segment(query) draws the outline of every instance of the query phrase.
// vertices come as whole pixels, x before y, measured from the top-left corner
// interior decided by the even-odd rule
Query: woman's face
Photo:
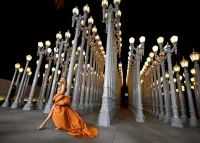
[[[61,78],[60,81],[60,83],[65,83],[65,79],[63,78]]]

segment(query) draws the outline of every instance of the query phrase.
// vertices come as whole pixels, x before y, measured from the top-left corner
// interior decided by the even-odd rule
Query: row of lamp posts
[[[114,0],[115,7],[113,8],[111,4],[108,8],[108,0],[102,0],[103,14],[103,21],[106,23],[107,39],[106,51],[107,55],[106,57],[100,38],[97,33],[97,30],[95,26],[92,28],[94,21],[91,16],[88,20],[88,26],[86,26],[87,19],[90,8],[86,4],[83,9],[84,14],[80,15],[77,6],[72,11],[73,14],[72,19],[72,27],[76,25],[75,36],[73,40],[72,49],[68,48],[69,43],[70,33],[66,31],[65,37],[65,41],[62,37],[61,33],[56,34],[56,47],[52,50],[50,41],[46,41],[44,46],[42,42],[38,42],[38,49],[37,54],[39,58],[37,62],[37,65],[27,103],[24,105],[23,110],[31,110],[34,108],[33,103],[33,98],[35,95],[35,91],[38,80],[39,72],[41,68],[42,62],[45,56],[48,62],[45,66],[45,72],[43,75],[43,79],[39,97],[36,106],[37,109],[44,109],[44,113],[49,113],[53,103],[52,100],[55,94],[59,75],[59,69],[62,68],[62,76],[66,77],[67,81],[67,90],[65,94],[67,96],[73,94],[72,107],[77,111],[83,114],[98,110],[102,102],[101,110],[99,116],[99,125],[105,126],[109,126],[116,114],[116,110],[119,105],[121,89],[123,79],[122,64],[118,65],[117,62],[117,54],[121,56],[121,50],[122,44],[121,33],[120,29],[121,25],[120,21],[121,13],[119,9],[120,0]],[[22,96],[22,91],[28,84],[29,77],[25,74],[32,75],[28,65],[32,58],[29,54],[27,57],[27,61],[17,95],[11,107],[12,108],[17,108],[23,106],[20,99],[25,100]],[[76,55],[78,40],[80,33],[82,33],[82,37],[78,60],[77,64],[75,64],[76,60]],[[22,70],[17,63],[16,69],[8,94],[9,96],[18,70],[22,72]],[[9,97],[8,95],[5,102],[2,106],[7,106]],[[86,53],[83,51],[86,44]],[[72,81],[75,74],[75,82]],[[100,98],[103,93],[103,99]],[[120,70],[117,69],[117,64]],[[72,84],[73,86],[73,93],[72,90]],[[51,67],[55,64],[55,67]],[[104,68],[104,63],[105,65],[105,71]]]
[[[172,69],[171,56],[173,52],[177,53],[177,46],[178,36],[172,36],[171,41],[173,46],[172,47],[168,44],[163,48],[164,37],[159,37],[157,40],[161,52],[157,56],[158,46],[153,46],[153,52],[150,53],[141,71],[142,80],[140,81],[143,87],[142,89],[143,95],[143,101],[145,105],[145,110],[154,116],[165,122],[170,124],[175,127],[183,127],[186,122],[187,124],[186,105],[186,101],[184,96],[184,92],[185,89],[181,82],[182,78],[180,74],[180,66],[176,64]],[[182,68],[183,68],[186,88],[187,92],[187,96],[189,105],[189,109],[190,117],[189,122],[191,126],[199,126],[199,123],[197,119],[195,108],[194,99],[192,94],[189,76],[188,70],[187,70],[189,63],[187,60],[183,59],[180,63]],[[191,60],[195,62],[195,69],[193,69],[191,73],[195,74],[195,71],[198,70],[199,53],[193,52],[190,56]],[[196,102],[199,103],[199,94],[197,86],[199,82],[198,80],[194,83],[196,86],[197,92],[195,92]],[[165,59],[167,59],[168,67],[168,73],[165,72],[165,64],[164,66]],[[173,77],[173,73],[176,73],[176,78]],[[160,67],[161,69],[162,77],[160,75]],[[180,105],[181,112],[178,110]],[[181,116],[179,118],[179,112]],[[200,109],[198,105],[198,110]],[[176,90],[176,86],[178,87]],[[155,56],[155,61],[154,59]],[[164,103],[163,101],[164,98]]]

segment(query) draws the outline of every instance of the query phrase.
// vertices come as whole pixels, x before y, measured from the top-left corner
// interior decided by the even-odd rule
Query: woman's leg
[[[39,129],[39,130],[43,129],[50,118],[51,118],[53,111],[54,105],[51,110],[50,111],[50,112],[47,117],[43,122],[37,129]]]

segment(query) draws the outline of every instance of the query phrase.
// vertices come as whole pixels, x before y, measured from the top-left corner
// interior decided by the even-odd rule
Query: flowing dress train
[[[82,119],[70,106],[70,102],[71,96],[66,96],[62,94],[59,93],[55,95],[54,100],[54,107],[52,117],[52,119],[54,123],[58,130],[64,131],[68,132],[68,134],[77,138],[95,138],[98,134],[98,130],[97,128],[88,126]]]

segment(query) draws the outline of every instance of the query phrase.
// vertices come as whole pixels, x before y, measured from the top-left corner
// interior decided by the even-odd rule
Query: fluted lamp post
[[[152,62],[151,69],[150,73],[151,71],[152,73],[149,75],[151,76],[150,79],[151,85],[151,89],[152,103],[152,109],[151,114],[154,115],[155,115],[156,111],[156,102],[154,101],[156,101],[154,89],[154,84],[153,75],[153,67],[154,69],[153,63],[153,59],[155,55],[153,52],[150,52],[149,55],[149,61]]]
[[[159,37],[157,40],[157,42],[159,46],[160,51],[159,55],[161,60],[161,68],[163,80],[163,88],[165,108],[165,112],[164,121],[166,123],[170,123],[171,119],[170,112],[170,104],[168,98],[168,85],[165,74],[165,59],[166,59],[164,50],[163,45],[164,39],[163,37]]]
[[[60,65],[61,59],[61,55],[63,51],[63,48],[64,44],[68,44],[68,38],[69,37],[65,37],[67,40],[64,41],[62,38],[62,36],[60,32],[56,34],[56,45],[58,49],[58,53],[56,54],[57,56],[56,62],[56,66],[54,74],[52,83],[51,90],[48,102],[45,106],[43,113],[49,113],[53,104],[53,96],[54,96],[57,84],[58,77],[58,73]]]
[[[179,75],[180,70],[180,66],[176,64],[173,69],[174,69],[175,74],[176,72],[176,77],[178,89],[179,96],[181,109],[181,119],[183,123],[187,123],[187,117],[185,107],[184,99],[183,95],[184,97],[182,90],[181,84],[182,76]]]
[[[68,46],[65,44],[64,52],[67,52],[67,55],[66,56],[64,70],[63,75],[66,79],[67,73],[68,64],[69,58],[69,54],[71,53],[71,49],[69,46],[68,50],[66,47]],[[71,35],[69,31],[68,30],[65,34],[65,36],[67,40],[71,38]]]
[[[52,61],[53,55],[52,57],[50,56],[47,57],[49,62],[47,63],[49,64],[45,64],[45,68],[46,72],[45,73],[47,74],[44,75],[43,84],[40,90],[41,94],[40,93],[40,97],[37,103],[37,109],[42,109],[44,104],[43,103],[44,96],[46,91],[47,83],[51,68]],[[52,54],[52,52],[51,48],[48,48],[48,55]]]
[[[15,71],[10,85],[7,95],[6,99],[2,105],[1,107],[8,107],[9,105],[9,100],[13,86],[18,69],[19,71],[20,65],[21,64],[17,63],[15,65]]]
[[[21,92],[21,94],[19,98],[19,107],[23,106],[24,104],[22,106],[22,98],[24,94],[25,90],[26,83],[28,76],[28,75],[31,71],[31,68],[29,66],[26,71],[27,71],[26,75],[23,86]]]
[[[17,95],[14,102],[13,103],[11,107],[12,108],[18,108],[19,104],[19,100],[22,90],[23,84],[25,79],[26,73],[28,71],[26,71],[28,67],[30,60],[31,62],[32,56],[31,55],[27,55],[26,58],[27,61],[24,69],[22,77],[19,88],[17,94]]]
[[[92,46],[91,40],[93,43],[94,41],[94,39],[97,32],[97,29],[95,25],[92,29],[92,34],[91,36],[90,31],[89,29],[88,36],[86,37],[87,39],[86,54],[85,58],[84,73],[82,83],[81,89],[81,93],[79,107],[79,112],[80,114],[84,114],[84,99],[87,100],[85,95],[86,79],[87,70],[89,71],[88,69],[90,68],[90,64],[86,64],[88,63],[89,54],[89,50],[91,54],[90,55],[90,60],[92,57],[93,53],[92,49],[93,50],[91,46]],[[94,20],[92,19],[91,19],[92,21]],[[90,47],[90,51],[89,49]]]
[[[136,76],[137,74],[136,78],[137,82],[138,83],[136,89],[137,87],[137,104],[138,102],[137,108],[137,112],[136,121],[139,122],[145,122],[145,118],[143,112],[142,98],[141,91],[141,84],[139,84],[141,80],[140,77],[140,63],[144,48],[145,37],[143,36],[141,36],[139,40],[141,44],[139,45],[135,48],[134,45],[135,40],[132,36],[129,40],[130,45],[133,56],[136,60]],[[134,55],[133,53],[133,49],[136,53]]]
[[[24,101],[26,94],[26,92],[28,85],[30,77],[32,74],[32,73],[30,70],[27,74],[27,77],[25,82],[24,91],[20,99],[21,103],[21,107],[22,106],[24,105]]]
[[[196,81],[199,93],[200,91],[200,68],[198,63],[200,60],[200,53],[193,51],[194,52],[190,54],[190,58],[192,61],[193,63],[194,61],[194,66],[196,73]]]
[[[190,85],[189,74],[187,69],[189,64],[189,61],[183,58],[183,59],[180,63],[182,68],[184,68],[184,72],[186,84],[187,93],[188,97],[189,105],[190,118],[189,121],[191,126],[195,126],[195,127],[199,125],[198,122],[197,117],[196,119],[196,114],[195,110],[194,103],[193,99]]]
[[[196,105],[197,106],[197,111],[198,111],[198,117],[200,117],[200,95],[198,90],[198,88],[196,83],[195,69],[194,68],[190,70],[192,71],[192,72],[191,72],[194,77],[191,78],[190,80],[193,83],[191,84],[191,89],[193,89],[194,90],[194,97],[195,97]],[[192,73],[194,69],[194,73]]]
[[[71,95],[71,90],[73,74],[74,67],[76,54],[76,50],[78,41],[78,38],[80,34],[81,22],[83,19],[83,25],[85,25],[87,18],[87,16],[90,11],[90,9],[88,5],[85,5],[83,8],[84,13],[83,17],[82,15],[79,15],[79,11],[77,7],[73,8],[72,13],[73,13],[72,20],[72,26],[73,28],[76,22],[76,29],[75,33],[74,42],[72,49],[72,51],[71,55],[69,68],[67,78],[67,90],[65,94],[66,95]]]
[[[164,51],[166,54],[168,66],[169,75],[170,83],[170,87],[171,97],[173,117],[171,119],[171,125],[175,127],[183,128],[183,123],[181,119],[179,117],[178,108],[176,98],[175,83],[173,81],[173,76],[172,61],[171,57],[173,53],[177,54],[177,47],[178,37],[176,36],[172,36],[170,39],[171,42],[173,46],[171,49],[170,46],[167,42],[167,44],[165,48],[164,46]]]
[[[155,66],[157,75],[158,83],[158,92],[159,96],[158,94],[159,98],[159,105],[160,109],[159,120],[163,120],[164,118],[164,113],[163,102],[162,93],[161,84],[160,77],[161,79],[160,74],[160,62],[163,62],[161,61],[162,59],[158,55],[157,57],[158,46],[153,46],[153,48],[152,48],[155,55],[156,55],[155,58],[157,62],[156,66],[155,64],[156,68]]]
[[[42,63],[43,56],[46,55],[48,47],[52,44],[51,43],[50,41],[46,41],[45,44],[45,45],[44,47],[42,42],[38,42],[38,49],[37,54],[39,57],[38,63],[36,69],[35,74],[33,80],[33,81],[30,92],[28,100],[26,104],[24,105],[23,110],[31,110],[33,109],[33,105],[32,102],[35,91],[36,86],[37,84],[39,71]]]
[[[197,96],[196,98],[197,106],[199,106],[198,109],[198,113],[199,115],[198,115],[200,119],[200,92],[198,89],[197,85],[198,85],[196,77],[196,72],[195,68],[193,68],[190,70],[191,74],[195,77],[194,78],[195,92]]]
[[[89,33],[90,31],[90,30],[94,21],[92,17],[91,16],[88,20],[88,27],[85,26],[83,22],[83,19],[81,23],[82,23],[82,38],[81,42],[80,53],[79,57],[77,70],[75,80],[76,78],[74,86],[73,93],[72,108],[77,111],[78,111],[78,107],[80,99],[80,85],[81,87],[80,83],[82,82],[80,82],[82,74],[83,60],[84,54],[83,56],[84,52],[83,54],[85,44],[86,36],[86,35],[89,29]],[[89,8],[88,11],[89,13]]]
[[[110,71],[112,52],[113,45],[114,31],[114,26],[115,22],[119,22],[117,21],[121,16],[121,12],[119,9],[120,0],[115,0],[113,1],[115,6],[114,9],[111,3],[108,8],[108,1],[106,0],[102,0],[103,16],[103,22],[107,23],[106,24],[107,35],[106,52],[106,59],[105,68],[104,85],[104,89],[102,99],[102,106],[99,115],[99,120],[98,124],[101,126],[110,126],[111,118],[111,116],[109,112],[110,111],[109,106],[109,102],[110,86],[110,80],[111,76],[110,75]],[[115,17],[112,15],[115,14]],[[115,21],[114,19],[115,18]]]

